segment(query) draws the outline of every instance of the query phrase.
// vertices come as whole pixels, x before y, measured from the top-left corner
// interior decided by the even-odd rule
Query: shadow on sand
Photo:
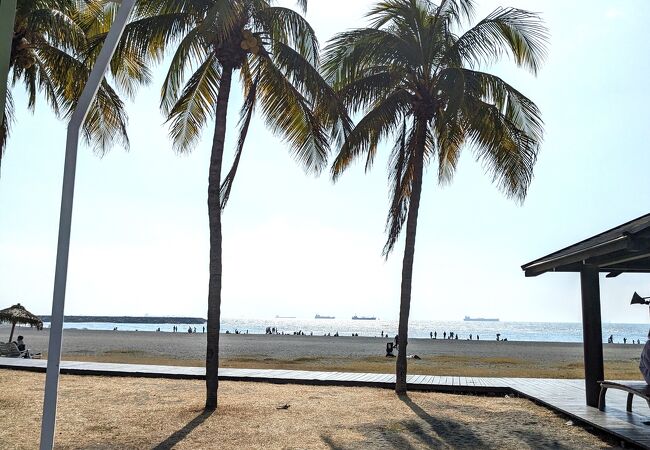
[[[215,411],[203,411],[186,425],[182,428],[172,434],[165,440],[152,448],[155,450],[162,450],[169,449],[183,440],[195,429],[207,420]]]
[[[490,446],[473,432],[466,427],[456,421],[433,417],[412,400],[407,394],[398,397],[403,402],[423,421],[427,423],[436,436],[431,436],[418,423],[417,429],[409,430],[426,445],[430,446],[453,442],[462,443],[461,445],[465,447],[478,448],[486,448]]]
[[[386,447],[403,449],[453,447],[474,448],[487,448],[491,446],[473,432],[456,421],[433,417],[417,404],[408,395],[398,396],[421,420],[403,420],[389,425],[369,424],[358,430],[366,438],[361,442],[357,442],[351,446],[349,442],[343,444],[335,442],[332,436],[320,436],[324,443],[334,450],[354,448],[366,448],[370,445],[382,448]]]
[[[397,396],[418,418],[396,421],[387,420],[364,424],[350,431],[359,433],[362,437],[351,442],[345,438],[329,435],[321,435],[322,442],[333,450],[376,448],[396,448],[408,450],[418,448],[479,448],[483,449],[498,448],[504,446],[514,448],[524,447],[566,450],[574,447],[558,441],[554,436],[547,435],[539,427],[543,424],[537,416],[525,411],[519,411],[516,417],[505,432],[495,435],[488,429],[478,434],[466,423],[438,416],[434,417],[407,395]],[[609,447],[608,441],[603,441],[603,446]],[[485,421],[485,413],[481,414]]]

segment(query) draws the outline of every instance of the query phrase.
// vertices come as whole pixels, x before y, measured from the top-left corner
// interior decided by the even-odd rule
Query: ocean
[[[578,323],[520,322],[437,321],[414,320],[409,323],[409,336],[415,338],[429,338],[430,333],[436,332],[439,339],[443,338],[443,334],[452,332],[462,339],[476,339],[478,335],[481,340],[495,340],[498,332],[501,339],[512,341],[582,342],[582,325]],[[397,333],[398,320],[373,320],[279,318],[255,319],[225,319],[221,320],[221,333],[238,331],[242,333],[264,334],[267,326],[275,328],[281,333],[290,334],[301,331],[308,335],[312,333],[316,335],[333,334],[337,332],[342,336],[350,336],[353,332],[361,336],[380,337],[382,332],[392,337]],[[615,343],[623,343],[624,338],[629,342],[639,340],[644,343],[648,334],[649,324],[630,324],[602,323],[603,343],[612,335]],[[174,324],[138,324],[99,322],[65,323],[63,328],[97,330],[112,330],[116,327],[123,331],[156,331],[159,327],[161,332],[172,332]],[[187,332],[189,326],[201,334],[203,325],[177,324],[179,332]],[[46,322],[45,327],[51,325]]]

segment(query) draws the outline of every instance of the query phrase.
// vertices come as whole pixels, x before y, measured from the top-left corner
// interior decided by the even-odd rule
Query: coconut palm
[[[332,122],[336,116],[336,102],[325,102],[333,93],[318,73],[319,46],[313,30],[303,17],[294,10],[274,5],[273,0],[168,0],[152,3],[151,20],[141,22],[141,34],[146,35],[150,51],[158,43],[178,42],[161,93],[161,109],[168,118],[174,148],[180,152],[190,151],[199,141],[201,132],[209,120],[214,118],[215,124],[208,175],[208,210],[210,242],[206,370],[206,410],[217,407],[219,341],[222,274],[222,244],[221,213],[229,197],[254,111],[258,109],[270,129],[284,138],[296,160],[310,173],[318,173],[326,165],[329,148],[326,130],[321,121]],[[227,113],[233,77],[237,72],[244,98],[240,113],[239,134],[232,167],[222,180],[222,169]],[[315,105],[322,105],[319,112],[314,111]],[[299,5],[304,9],[306,1],[302,0]],[[185,82],[185,73],[192,73]]]
[[[81,93],[86,80],[107,34],[118,6],[107,0],[22,0],[18,3],[10,56],[9,77],[12,87],[22,82],[27,92],[29,109],[34,110],[39,92],[43,96],[57,117],[69,118]],[[129,143],[126,128],[127,118],[121,98],[108,81],[104,80],[91,107],[82,129],[82,136],[101,154],[116,143],[128,148]],[[146,57],[132,41],[124,40],[118,49],[110,67],[111,80],[121,93],[131,97],[138,85],[147,83],[150,79],[149,71],[144,64]],[[14,112],[14,103],[9,90],[3,119],[0,123],[0,159],[5,148]]]
[[[540,112],[533,102],[501,78],[479,70],[481,66],[492,63],[508,53],[517,65],[536,74],[545,55],[547,32],[539,17],[533,13],[513,8],[499,8],[462,34],[458,32],[465,21],[471,21],[474,9],[473,0],[441,0],[439,4],[424,0],[384,0],[369,11],[369,27],[340,33],[329,42],[323,60],[323,72],[352,114],[363,114],[351,132],[347,134],[331,169],[334,180],[357,158],[364,156],[367,170],[372,165],[380,141],[393,137],[394,143],[389,160],[391,196],[386,228],[388,237],[383,253],[388,258],[406,221],[406,236],[402,270],[399,327],[399,355],[396,362],[396,393],[406,393],[406,353],[415,242],[424,166],[437,160],[437,177],[442,184],[452,180],[463,147],[469,147],[504,194],[522,202],[533,176],[533,169],[543,132]]]

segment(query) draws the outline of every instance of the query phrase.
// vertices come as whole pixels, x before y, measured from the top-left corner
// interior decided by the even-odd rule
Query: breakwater
[[[131,324],[192,324],[201,325],[206,323],[206,319],[189,317],[175,317],[137,316],[88,316],[66,315],[63,322],[76,323],[115,323],[122,324],[126,323]],[[51,315],[41,315],[40,317],[43,322],[51,322]]]

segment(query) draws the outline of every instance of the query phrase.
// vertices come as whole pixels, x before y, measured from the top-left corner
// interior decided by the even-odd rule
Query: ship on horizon
[[[376,320],[376,317],[367,317],[354,315],[352,318],[352,320]]]
[[[464,319],[464,321],[481,321],[498,322],[499,320],[499,318],[483,318],[481,317],[473,318],[469,316],[465,316]]]
[[[276,315],[275,318],[278,319],[294,319],[297,317],[295,316],[284,316]]]
[[[315,319],[335,319],[335,317],[333,316],[324,316],[317,314],[315,315]]]

